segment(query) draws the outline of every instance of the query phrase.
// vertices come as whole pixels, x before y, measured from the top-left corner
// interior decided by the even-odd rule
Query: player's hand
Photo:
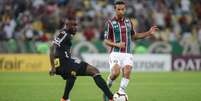
[[[49,74],[50,76],[54,76],[56,73],[56,69],[52,67],[49,69]]]
[[[125,48],[125,42],[120,42],[115,45],[119,48]]]
[[[149,36],[152,36],[155,32],[159,30],[160,29],[156,26],[152,26],[149,31]]]

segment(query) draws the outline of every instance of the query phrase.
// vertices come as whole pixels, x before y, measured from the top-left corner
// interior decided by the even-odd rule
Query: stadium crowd
[[[113,4],[114,0],[0,0],[0,53],[46,53],[48,49],[49,40],[53,38],[55,33],[61,28],[63,20],[65,16],[71,16],[76,15],[79,20],[78,30],[78,34],[76,37],[75,43],[80,43],[80,41],[86,41],[93,44],[97,47],[95,43],[99,42],[101,46],[105,47],[104,46],[101,41],[104,40],[104,35],[103,33],[105,21],[110,18],[114,15]],[[188,55],[201,55],[201,0],[125,0],[127,3],[127,11],[126,15],[130,17],[135,26],[137,32],[147,31],[151,25],[156,25],[160,28],[159,32],[155,34],[155,38],[139,40],[134,44],[135,48],[134,48],[133,52],[140,53],[169,53],[179,55],[183,54]],[[98,46],[100,50],[103,49]]]

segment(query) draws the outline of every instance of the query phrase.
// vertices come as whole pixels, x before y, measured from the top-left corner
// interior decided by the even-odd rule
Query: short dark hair
[[[125,1],[123,0],[115,0],[114,5],[123,4],[125,4]]]
[[[65,24],[70,21],[75,20],[76,21],[77,20],[75,16],[66,16],[64,19],[64,24]]]
[[[59,29],[63,28],[68,21],[72,20],[76,20],[76,17],[74,16],[63,16],[60,18]]]
[[[65,19],[68,20],[76,20],[76,17],[74,16],[66,16]]]

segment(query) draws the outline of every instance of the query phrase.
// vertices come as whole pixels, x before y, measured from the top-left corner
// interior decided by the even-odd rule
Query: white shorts
[[[129,65],[133,67],[133,55],[128,53],[113,52],[109,55],[109,61],[110,69],[111,71],[113,67],[116,63],[117,64],[121,67],[119,68],[123,68],[127,65]]]

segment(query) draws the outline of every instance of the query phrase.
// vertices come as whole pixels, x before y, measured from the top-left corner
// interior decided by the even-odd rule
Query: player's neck
[[[122,17],[116,16],[114,17],[119,21],[123,21],[124,19],[123,15]]]
[[[69,30],[71,29],[63,28],[67,33],[71,34],[73,33]]]

